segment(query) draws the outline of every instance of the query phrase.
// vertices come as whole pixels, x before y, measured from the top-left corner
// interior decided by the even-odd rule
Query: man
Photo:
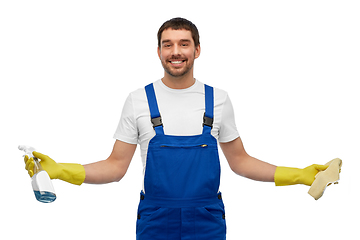
[[[324,165],[312,165],[304,169],[278,167],[259,160],[247,154],[237,131],[231,102],[226,92],[206,85],[195,79],[193,75],[193,66],[201,51],[198,31],[195,25],[186,19],[174,18],[164,23],[158,31],[158,55],[164,70],[164,77],[152,84],[131,93],[125,103],[119,124],[114,136],[116,140],[111,154],[108,159],[83,166],[79,164],[61,164],[40,153],[34,152],[34,156],[41,159],[41,165],[49,174],[52,179],[59,179],[78,185],[84,183],[102,184],[121,180],[125,175],[138,143],[140,145],[144,171],[144,185],[140,195],[137,225],[137,240],[171,239],[226,239],[225,211],[219,187],[220,179],[220,166],[217,149],[219,144],[232,170],[237,174],[257,181],[272,182],[279,186],[297,184],[311,185],[317,173],[326,169]],[[26,168],[32,177],[33,161],[25,156]]]

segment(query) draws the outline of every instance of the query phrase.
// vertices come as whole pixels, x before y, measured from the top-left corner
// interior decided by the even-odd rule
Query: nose
[[[181,51],[180,52],[180,48],[178,44],[174,44],[173,48],[172,55],[177,56],[175,55],[180,55]]]

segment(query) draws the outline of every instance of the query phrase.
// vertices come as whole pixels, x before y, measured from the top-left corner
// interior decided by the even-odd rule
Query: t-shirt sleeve
[[[225,100],[222,112],[221,121],[219,132],[219,136],[218,141],[224,143],[232,141],[239,137],[239,134],[236,126],[234,110],[230,99],[228,95],[227,94],[226,100]]]
[[[121,141],[132,144],[137,144],[138,142],[138,130],[134,111],[133,102],[131,94],[130,94],[126,100],[124,105],[123,108],[120,120],[115,133],[114,138]]]

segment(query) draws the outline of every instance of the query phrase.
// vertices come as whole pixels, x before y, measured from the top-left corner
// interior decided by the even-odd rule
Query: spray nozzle
[[[34,173],[36,173],[43,170],[41,165],[38,159],[33,155],[33,151],[35,151],[35,148],[28,146],[24,145],[20,145],[19,144],[18,149],[24,151],[25,153],[24,157],[26,154],[28,157],[29,158],[33,158],[34,162]]]
[[[30,158],[34,158],[33,153],[34,150],[35,152],[35,148],[28,146],[24,145],[20,145],[19,144],[18,149],[23,151],[25,152],[25,156],[26,155]]]

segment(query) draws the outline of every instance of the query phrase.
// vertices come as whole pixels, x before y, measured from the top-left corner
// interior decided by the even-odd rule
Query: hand
[[[85,179],[85,171],[83,166],[79,164],[65,163],[57,163],[52,159],[46,155],[34,151],[33,156],[41,160],[40,163],[41,167],[47,172],[51,179],[59,179],[77,185],[81,185]],[[26,155],[24,159],[27,166],[25,168],[30,176],[31,178],[34,174],[33,170],[34,166],[34,162],[33,157],[29,159]]]
[[[301,179],[301,183],[306,185],[311,186],[315,179],[315,176],[321,171],[327,170],[328,166],[324,165],[313,164],[313,165],[307,167],[303,169],[302,170]]]
[[[303,169],[296,168],[282,167],[277,167],[276,170],[275,174],[274,179],[276,186],[282,186],[298,184],[302,184],[306,185],[311,186],[315,179],[315,176],[321,171],[322,171],[326,170],[328,166],[324,165],[313,164],[313,165],[307,167]]]
[[[55,162],[54,160],[47,156],[40,153],[34,151],[33,153],[34,157],[38,158],[40,161],[41,159],[40,164],[43,169],[44,170],[48,173],[51,179],[58,179],[61,172],[61,165]],[[33,170],[34,168],[34,162],[33,158],[29,158],[26,154],[24,160],[26,164],[25,168],[30,176],[31,178],[34,174]]]

